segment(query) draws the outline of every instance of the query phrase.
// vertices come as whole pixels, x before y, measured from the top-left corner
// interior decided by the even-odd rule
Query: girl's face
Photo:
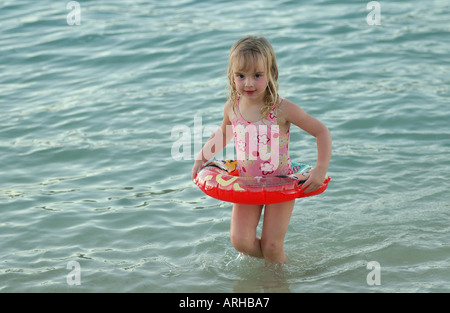
[[[253,102],[256,101],[263,101],[265,95],[267,84],[267,79],[265,71],[264,62],[260,56],[254,66],[245,68],[244,66],[234,67],[234,82],[237,90],[241,97],[244,97]]]

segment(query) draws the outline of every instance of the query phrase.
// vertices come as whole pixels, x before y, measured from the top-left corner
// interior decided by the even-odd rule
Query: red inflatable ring
[[[233,203],[248,204],[260,204],[258,205],[277,203],[288,201],[298,198],[317,195],[325,191],[331,178],[327,177],[320,188],[315,191],[307,193],[302,192],[302,185],[304,181],[300,181],[290,176],[262,177],[244,177],[240,176],[236,168],[237,162],[230,160],[216,161],[207,163],[194,178],[194,183],[206,194],[216,199]],[[306,173],[314,167],[304,164],[293,163],[294,173]]]

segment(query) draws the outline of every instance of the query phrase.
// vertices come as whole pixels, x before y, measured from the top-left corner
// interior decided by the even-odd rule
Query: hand
[[[203,161],[201,160],[196,160],[194,163],[192,170],[191,177],[192,180],[194,180],[194,178],[195,178],[197,174],[203,166]]]
[[[317,190],[323,183],[326,177],[326,172],[324,172],[317,168],[314,168],[306,175],[306,180],[304,184],[303,182],[302,190],[306,193],[312,192]],[[301,174],[296,174],[295,176],[304,181],[305,177]]]

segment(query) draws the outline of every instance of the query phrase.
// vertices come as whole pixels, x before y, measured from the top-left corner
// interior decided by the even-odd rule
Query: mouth
[[[252,90],[250,91],[245,91],[246,94],[251,95],[255,93],[256,91],[257,90]]]

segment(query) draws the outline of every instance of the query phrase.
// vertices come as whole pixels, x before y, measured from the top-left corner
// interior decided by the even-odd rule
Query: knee
[[[284,255],[284,253],[283,242],[274,241],[270,240],[263,240],[261,243],[261,247],[263,254],[266,258],[271,259],[275,258],[276,260],[279,256]]]
[[[245,254],[248,254],[253,251],[255,238],[252,239],[239,236],[231,234],[231,242],[234,248],[238,251]]]

